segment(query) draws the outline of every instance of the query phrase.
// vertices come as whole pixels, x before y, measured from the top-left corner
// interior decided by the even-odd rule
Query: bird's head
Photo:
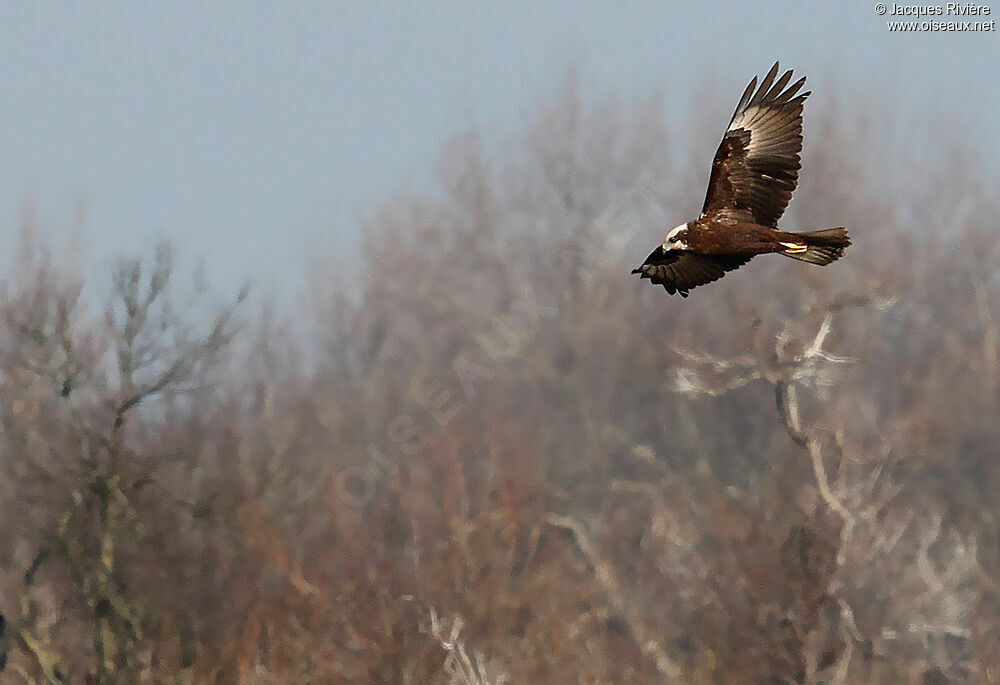
[[[673,250],[684,250],[689,249],[686,240],[689,224],[685,223],[674,228],[668,233],[662,245],[662,249],[666,252]]]

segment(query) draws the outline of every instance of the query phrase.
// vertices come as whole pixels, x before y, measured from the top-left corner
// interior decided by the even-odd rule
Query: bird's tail
[[[791,258],[819,265],[828,265],[843,256],[844,251],[851,243],[847,230],[842,227],[814,231],[789,234],[795,237],[793,241],[780,243],[784,249],[779,253]]]

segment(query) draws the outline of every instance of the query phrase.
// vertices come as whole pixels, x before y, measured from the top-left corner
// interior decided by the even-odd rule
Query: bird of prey
[[[705,202],[700,216],[671,230],[663,241],[633,273],[664,287],[668,293],[687,297],[690,289],[716,280],[760,254],[775,253],[817,265],[826,265],[840,258],[851,241],[844,227],[796,233],[779,230],[777,224],[797,185],[802,143],[802,106],[810,92],[798,93],[806,79],[802,78],[786,88],[793,74],[790,69],[777,79],[779,66],[776,62],[758,87],[755,76],[744,91],[714,158]]]

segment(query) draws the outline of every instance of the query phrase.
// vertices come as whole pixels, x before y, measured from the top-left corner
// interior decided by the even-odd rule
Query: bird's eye
[[[667,238],[668,242],[673,243],[677,241],[679,237],[675,236],[671,236]]]

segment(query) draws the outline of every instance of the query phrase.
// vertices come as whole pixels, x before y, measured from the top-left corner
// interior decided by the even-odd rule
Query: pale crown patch
[[[688,223],[686,223],[673,228],[667,235],[662,246],[664,251],[689,249],[688,244],[683,240],[687,237]]]

